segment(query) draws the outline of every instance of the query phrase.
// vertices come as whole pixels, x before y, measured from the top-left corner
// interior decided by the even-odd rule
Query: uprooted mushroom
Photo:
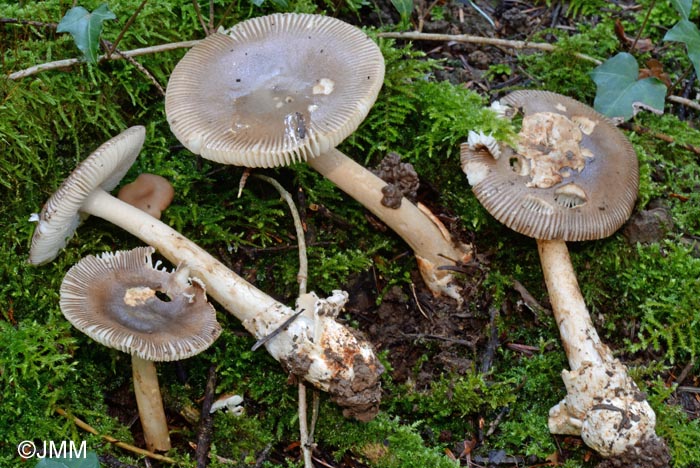
[[[318,388],[330,393],[332,399],[344,408],[344,414],[366,421],[376,415],[380,398],[380,375],[383,369],[370,344],[333,319],[347,299],[347,293],[336,291],[328,300],[310,296],[313,306],[299,307],[296,311],[280,303],[241,278],[201,248],[167,225],[135,207],[109,194],[132,165],[138,155],[145,138],[145,129],[139,125],[128,129],[102,145],[77,167],[46,203],[39,214],[31,217],[37,221],[28,262],[37,265],[51,261],[65,245],[83,218],[94,215],[113,223],[155,248],[173,264],[186,263],[192,273],[206,285],[208,295],[239,319],[250,333],[260,340],[284,325],[282,331],[264,344],[268,352],[291,373],[299,376]]]
[[[516,149],[498,143],[490,136],[471,132],[468,142],[462,145],[462,166],[474,193],[481,203],[496,219],[518,232],[536,239],[545,280],[553,311],[570,366],[562,375],[568,395],[549,412],[549,428],[552,433],[580,435],[586,444],[604,456],[640,460],[646,452],[667,453],[664,441],[655,434],[656,415],[623,365],[600,340],[585,304],[569,257],[566,242],[598,239],[611,235],[627,220],[634,206],[638,184],[638,162],[631,144],[609,120],[582,103],[557,94],[539,91],[516,91],[501,99],[499,103],[524,114]]]
[[[82,259],[67,272],[60,288],[60,308],[66,319],[78,329],[96,341],[108,347],[131,354],[134,390],[145,440],[149,450],[168,451],[171,447],[169,433],[154,362],[182,360],[202,352],[214,342],[221,332],[213,306],[207,302],[204,286],[195,278],[190,280],[187,267],[182,265],[174,272],[169,272],[153,264],[151,256],[155,250],[150,247],[141,247],[128,251],[107,252],[98,257],[89,256]],[[168,301],[158,298],[157,291],[170,297]]]
[[[362,204],[404,239],[414,251],[423,279],[434,294],[445,294],[461,302],[461,296],[450,272],[437,267],[471,259],[471,248],[453,242],[443,224],[426,209],[404,198],[394,209],[381,204],[385,182],[335,148],[360,125],[376,99],[384,79],[384,61],[378,46],[360,29],[334,18],[309,14],[274,14],[241,22],[223,33],[212,34],[188,51],[172,72],[166,91],[165,110],[171,129],[180,142],[193,153],[217,162],[252,167],[273,167],[306,160],[308,164]]]

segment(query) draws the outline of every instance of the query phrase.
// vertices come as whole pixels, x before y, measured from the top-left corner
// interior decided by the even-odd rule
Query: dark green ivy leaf
[[[77,6],[68,10],[58,25],[57,32],[67,32],[71,34],[77,46],[83,53],[85,59],[93,64],[97,62],[99,46],[99,37],[105,20],[115,19],[116,17],[109,9],[105,2],[91,13],[81,6]]]
[[[688,20],[690,13],[692,5],[692,0],[671,0],[670,2],[677,11],[683,20]]]
[[[686,44],[688,55],[695,69],[696,76],[700,77],[700,31],[697,26],[688,20],[685,19],[678,22],[672,29],[668,31],[664,37],[664,41],[673,41],[682,42]]]
[[[646,78],[638,81],[639,70],[637,62],[633,56],[627,53],[619,53],[594,69],[590,74],[597,85],[597,91],[593,107],[599,112],[611,118],[621,118],[626,120],[632,117],[640,108],[644,107],[657,112],[663,112],[666,92],[666,86],[656,78]]]
[[[46,458],[42,459],[36,464],[34,468],[99,468],[100,464],[96,455],[95,452],[90,451],[85,453],[85,457],[77,457],[77,456],[65,458]]]

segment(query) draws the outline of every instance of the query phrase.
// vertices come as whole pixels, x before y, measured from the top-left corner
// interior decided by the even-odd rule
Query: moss
[[[166,176],[176,186],[176,200],[163,220],[226,262],[243,276],[289,304],[296,295],[297,243],[286,205],[265,185],[250,178],[241,198],[236,197],[242,170],[207,162],[182,149],[168,130],[161,98],[148,78],[126,61],[45,72],[16,82],[0,77],[0,210],[4,241],[0,247],[1,338],[4,349],[0,362],[0,432],[6,435],[0,455],[0,466],[26,466],[14,455],[15,443],[26,438],[88,440],[88,447],[116,454],[123,461],[138,465],[139,458],[105,445],[53,411],[61,406],[104,433],[131,442],[130,427],[110,415],[105,396],[130,383],[128,356],[96,346],[64,321],[58,308],[58,289],[65,271],[83,255],[138,245],[138,241],[101,220],[88,218],[55,262],[38,268],[25,264],[33,227],[28,220],[73,168],[101,143],[129,125],[145,124],[148,132],[143,154],[125,178],[126,183],[144,170]],[[335,406],[325,402],[317,437],[338,459],[348,453],[375,467],[455,466],[443,450],[479,431],[479,418],[495,428],[479,448],[544,459],[563,447],[559,461],[569,468],[587,466],[584,450],[547,432],[547,410],[565,395],[559,374],[566,364],[554,321],[544,313],[536,316],[521,306],[511,283],[517,279],[546,307],[547,299],[534,242],[501,226],[479,206],[458,166],[459,146],[471,129],[495,133],[500,139],[512,138],[512,130],[485,108],[488,98],[459,86],[435,82],[434,73],[441,63],[428,61],[415,48],[380,39],[387,66],[385,86],[365,123],[341,148],[367,166],[373,166],[389,151],[397,151],[415,166],[431,199],[460,221],[475,240],[486,279],[481,285],[484,297],[504,311],[497,324],[501,345],[489,374],[444,375],[422,389],[386,380],[383,413],[369,425],[343,420]],[[656,362],[636,367],[632,373],[646,390],[658,415],[658,432],[669,440],[676,468],[697,466],[700,427],[677,406],[663,380],[670,367],[697,359],[700,331],[697,317],[700,264],[685,242],[700,234],[700,176],[696,155],[647,134],[628,133],[641,160],[639,210],[659,201],[670,209],[676,226],[662,243],[630,247],[619,234],[609,239],[572,245],[571,252],[586,300],[606,342],[625,359],[654,357]],[[249,465],[266,446],[282,447],[296,440],[296,389],[265,351],[250,352],[253,340],[231,316],[219,309],[224,334],[208,352],[184,363],[190,377],[185,385],[178,382],[172,365],[159,366],[164,388],[176,398],[193,402],[202,397],[208,365],[217,366],[217,393],[243,394],[246,417],[215,416],[214,453]],[[299,199],[309,232],[310,286],[322,292],[344,287],[354,277],[373,269],[380,289],[410,283],[416,265],[398,236],[374,228],[363,209],[304,165],[269,172]],[[562,48],[561,52],[520,54],[519,65],[533,80],[529,86],[545,88],[591,102],[596,89],[587,74],[594,65],[569,58],[573,51],[605,58],[617,49],[611,17],[605,13],[596,27],[581,26],[575,34],[547,30]],[[190,0],[149,1],[120,44],[126,49],[204,36]],[[79,54],[69,37],[41,27],[3,24],[3,73]],[[224,19],[228,1],[215,0],[216,21],[228,23],[279,9],[306,11],[333,10],[351,17],[362,2],[242,2]],[[68,4],[64,0],[0,4],[0,16],[57,23]],[[700,145],[700,131],[670,115],[639,114],[635,123],[669,135],[678,143]],[[163,86],[184,49],[138,59]],[[115,1],[109,5],[119,18],[106,24],[103,36],[113,41],[133,10],[133,2]],[[672,10],[661,5],[653,11],[652,24],[673,24]],[[190,452],[179,447],[173,455],[185,466],[195,466]],[[529,357],[507,348],[512,342],[536,347]],[[281,465],[268,460],[263,466],[300,466],[289,456]],[[176,434],[191,441],[191,427]],[[476,303],[468,305],[471,312],[483,314]],[[86,2],[88,10],[100,2]]]

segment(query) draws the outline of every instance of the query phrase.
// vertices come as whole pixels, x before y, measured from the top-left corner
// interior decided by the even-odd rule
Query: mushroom
[[[197,279],[187,280],[188,269],[181,265],[173,274],[154,265],[151,257],[154,252],[153,247],[139,247],[132,250],[84,257],[65,274],[60,291],[60,307],[66,319],[78,329],[96,341],[108,347],[131,354],[135,396],[146,443],[149,450],[167,451],[171,448],[167,425],[154,362],[180,360],[196,355],[210,346],[221,333],[214,309],[207,301],[204,287]],[[157,292],[167,295],[170,300],[163,300],[158,297]]]
[[[208,295],[240,320],[248,331],[259,340],[282,325],[298,312],[280,303],[241,278],[204,250],[167,225],[137,208],[109,194],[136,159],[145,138],[145,127],[135,125],[103,144],[77,167],[45,204],[40,213],[29,218],[37,221],[29,257],[30,264],[39,265],[52,260],[65,245],[83,218],[94,215],[113,223],[155,248],[173,264],[186,263],[192,273],[206,285]],[[377,414],[381,392],[379,376],[383,370],[369,343],[353,334],[351,330],[332,320],[325,321],[319,339],[315,340],[313,311],[308,308],[280,333],[265,343],[267,351],[291,373],[299,376],[321,390],[328,391],[334,401],[345,408],[345,414],[360,419],[370,419]],[[335,291],[329,300],[317,299],[315,303],[321,309],[332,308],[330,304],[344,302],[348,295]]]
[[[441,222],[425,208],[420,208],[406,199],[395,209],[381,204],[385,182],[335,148],[360,125],[375,101],[383,82],[385,61],[377,45],[361,30],[340,20],[320,15],[291,13],[270,15],[242,21],[227,31],[212,34],[188,51],[172,72],[166,91],[165,106],[167,119],[175,136],[189,151],[216,162],[252,167],[274,167],[303,160],[372,212],[403,238],[415,253],[421,273],[428,287],[437,295],[443,293],[462,302],[450,272],[436,268],[448,261],[467,261],[472,257],[468,246],[454,244]]]
[[[655,414],[624,366],[601,341],[594,327],[580,291],[565,242],[599,239],[613,234],[628,218],[634,206],[638,187],[638,162],[631,144],[609,120],[582,103],[558,94],[541,91],[516,91],[501,99],[499,103],[523,111],[523,119],[516,149],[500,145],[491,137],[471,133],[468,142],[462,145],[461,163],[476,197],[494,217],[515,231],[536,239],[545,281],[570,368],[561,372],[568,395],[549,412],[549,428],[552,433],[580,435],[586,444],[604,456],[637,456],[652,446],[666,446],[655,434]]]
[[[117,197],[122,200],[146,212],[155,218],[160,219],[161,212],[169,206],[174,197],[174,189],[168,180],[158,175],[146,173],[142,173],[131,183],[123,186],[119,191]]]

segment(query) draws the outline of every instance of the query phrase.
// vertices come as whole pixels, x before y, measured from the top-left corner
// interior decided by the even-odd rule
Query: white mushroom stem
[[[307,163],[378,217],[403,239],[414,251],[422,277],[432,292],[436,295],[444,294],[461,302],[461,296],[450,272],[445,270],[437,270],[440,265],[452,265],[456,262],[468,262],[471,258],[471,251],[466,245],[456,245],[450,238],[449,233],[437,218],[429,216],[410,201],[404,198],[399,208],[395,209],[381,205],[382,189],[388,184],[374,174],[338,150],[332,149],[317,157],[308,159]]]
[[[268,352],[290,372],[300,376],[319,389],[329,392],[335,401],[346,408],[346,415],[367,420],[376,414],[380,391],[379,378],[382,368],[368,342],[358,340],[347,328],[333,320],[324,321],[322,339],[314,341],[314,319],[312,311],[307,310],[281,333],[264,344]],[[164,223],[98,188],[85,201],[81,211],[104,219],[120,227],[155,248],[174,265],[185,261],[191,272],[205,284],[208,295],[239,319],[250,333],[259,339],[273,332],[296,312],[292,309],[278,302],[237,275],[203,249]],[[347,300],[346,293],[337,292],[327,301],[316,298],[320,308],[327,303]],[[372,407],[364,409],[358,408],[356,400],[362,400]],[[363,398],[357,397],[364,392]]]
[[[171,447],[168,428],[158,381],[155,363],[132,355],[132,370],[135,394],[141,423],[147,448],[151,451],[169,451]]]
[[[549,412],[549,431],[556,434],[580,435],[586,444],[606,457],[628,454],[632,451],[643,450],[639,445],[659,440],[655,433],[655,414],[633,380],[628,376],[626,367],[618,360],[614,358],[609,348],[602,343],[594,327],[579,287],[565,241],[537,240],[539,254],[551,304],[571,370],[562,372],[562,378],[567,390],[567,396]]]

